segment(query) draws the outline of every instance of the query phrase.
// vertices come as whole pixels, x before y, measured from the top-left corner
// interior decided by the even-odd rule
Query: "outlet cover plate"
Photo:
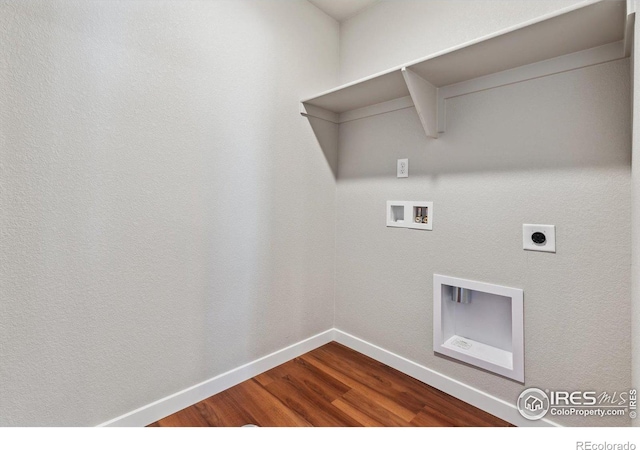
[[[527,224],[523,224],[523,249],[533,251],[550,252],[555,254],[556,251],[555,225]],[[537,232],[544,234],[546,239],[544,243],[540,244],[536,244],[532,239],[532,235]]]
[[[397,162],[397,178],[402,178],[407,177],[409,176],[408,171],[409,173],[409,160],[407,159],[398,159]]]

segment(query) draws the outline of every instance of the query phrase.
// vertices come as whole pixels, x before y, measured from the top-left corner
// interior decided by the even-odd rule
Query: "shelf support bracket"
[[[402,67],[402,73],[405,81],[423,127],[427,136],[436,139],[438,138],[438,88],[433,85],[406,67]]]
[[[335,124],[339,124],[339,114],[330,111],[320,107],[301,102],[300,105],[300,115],[307,117],[311,117],[327,121]]]
[[[300,111],[301,115],[307,118],[316,137],[317,141],[325,156],[325,158],[333,174],[334,178],[337,178],[338,172],[338,145],[339,123],[339,114],[327,110],[323,108],[301,102],[300,107]]]
[[[634,27],[636,16],[636,10],[637,6],[635,0],[627,0],[627,13],[625,25],[624,44],[624,56],[626,57],[630,56],[632,51],[634,38]]]

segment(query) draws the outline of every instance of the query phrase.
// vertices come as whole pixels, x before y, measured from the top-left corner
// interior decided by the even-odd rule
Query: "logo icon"
[[[545,416],[549,409],[550,403],[548,396],[545,392],[537,388],[528,388],[521,393],[517,401],[517,406],[518,410],[523,417],[529,420],[538,420]]]

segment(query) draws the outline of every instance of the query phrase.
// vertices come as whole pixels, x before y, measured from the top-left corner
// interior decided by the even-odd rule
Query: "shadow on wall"
[[[425,136],[414,107],[344,123],[339,126],[339,179],[395,176],[396,158],[410,158],[410,176],[455,173],[540,170],[584,167],[631,166],[631,131],[629,101],[629,60],[620,60],[614,62],[449,99],[446,103],[446,131],[434,140]]]
[[[338,176],[338,170],[339,126],[330,122],[320,119],[312,117],[308,117],[309,123],[316,137],[318,143],[324,154],[326,160],[336,180]]]

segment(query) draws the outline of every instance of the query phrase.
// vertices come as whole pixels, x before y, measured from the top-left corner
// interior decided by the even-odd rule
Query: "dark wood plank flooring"
[[[392,426],[396,427],[415,426],[422,427],[445,426],[511,426],[508,423],[387,366],[337,343],[332,342],[154,423],[149,426],[172,427],[236,427],[251,423],[264,427],[330,426]]]

